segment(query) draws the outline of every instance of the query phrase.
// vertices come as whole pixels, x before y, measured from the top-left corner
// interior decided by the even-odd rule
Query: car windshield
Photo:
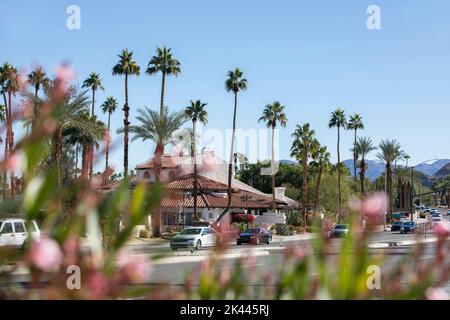
[[[404,225],[407,226],[414,226],[415,223],[413,222],[405,222]]]
[[[184,229],[181,233],[180,231],[180,235],[193,235],[200,234],[202,229],[200,228],[190,228],[188,229]]]
[[[400,221],[396,221],[392,224],[396,225],[400,225],[403,223]]]
[[[249,233],[259,233],[260,231],[260,229],[254,228],[250,228],[252,229],[248,229],[244,232]]]
[[[339,224],[335,226],[335,229],[347,229],[348,228],[347,225],[343,224]]]

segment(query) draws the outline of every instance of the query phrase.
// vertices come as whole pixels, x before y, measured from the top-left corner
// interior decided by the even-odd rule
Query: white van
[[[5,246],[22,247],[24,243],[28,236],[26,221],[23,219],[15,219],[4,219],[0,220],[0,247]],[[40,239],[40,231],[36,222],[32,220],[30,224],[32,239]]]

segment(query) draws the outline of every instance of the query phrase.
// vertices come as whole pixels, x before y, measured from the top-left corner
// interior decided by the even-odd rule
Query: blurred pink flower
[[[148,279],[152,269],[152,265],[149,260],[142,255],[132,255],[128,260],[123,269],[128,278],[133,282],[142,282]]]
[[[90,182],[90,186],[93,187],[97,187],[102,185],[102,176],[100,175],[95,175],[91,178]]]
[[[365,199],[362,205],[362,209],[363,213],[370,221],[374,222],[378,221],[384,217],[385,212],[387,205],[387,198],[385,193],[378,192]]]
[[[231,271],[230,273],[230,268],[227,266],[221,270],[219,277],[219,285],[222,287],[226,286],[228,283],[230,279]]]
[[[30,249],[28,258],[31,264],[32,265],[42,270],[47,272],[56,271],[60,267],[63,257],[59,244],[54,240],[50,238],[46,237],[41,237],[41,239],[33,241]]]
[[[362,209],[362,203],[359,199],[355,197],[351,197],[348,204],[350,209],[353,211],[355,211],[360,212]]]
[[[22,153],[14,152],[8,156],[6,163],[6,169],[8,170],[12,170],[16,171],[21,170],[22,167],[23,169],[24,161],[24,156]]]
[[[55,94],[57,98],[59,98],[66,94],[67,90],[68,90],[69,84],[74,78],[75,80],[75,73],[68,63],[64,63],[62,64],[56,68],[56,87]]]
[[[77,259],[78,251],[78,241],[76,237],[72,235],[66,239],[66,240],[63,245],[63,250],[65,254],[65,258],[66,262],[68,265],[75,264]]]
[[[450,296],[444,289],[440,288],[436,288],[430,287],[432,288],[428,288],[425,295],[426,295],[426,299],[431,300],[449,300],[450,298]]]
[[[202,164],[200,170],[208,172],[209,171],[213,171],[217,169],[217,159],[211,152],[207,152],[202,155]]]
[[[111,142],[112,141],[110,132],[107,130],[106,129],[103,136],[103,140],[104,144],[110,144]]]
[[[96,299],[100,299],[105,298],[108,293],[109,289],[109,284],[108,279],[106,276],[99,272],[95,272],[91,274],[90,275],[87,282],[87,283],[90,290],[91,298]]]
[[[444,240],[448,237],[450,236],[450,223],[446,221],[442,223],[434,225],[433,228],[434,233],[435,233],[439,240]]]

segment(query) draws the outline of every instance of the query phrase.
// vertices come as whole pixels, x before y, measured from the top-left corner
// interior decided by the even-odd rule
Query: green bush
[[[292,234],[287,224],[276,224],[275,226],[275,230],[277,235],[288,236]]]
[[[286,213],[286,222],[288,225],[297,226],[302,226],[304,225],[303,216],[299,211],[294,211]]]
[[[144,238],[146,239],[151,237],[150,231],[146,229],[141,229],[139,232],[139,238]]]

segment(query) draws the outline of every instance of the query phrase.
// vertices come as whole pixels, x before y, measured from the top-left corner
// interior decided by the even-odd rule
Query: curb
[[[418,240],[420,241],[414,240],[409,240],[394,242],[381,242],[373,243],[368,245],[368,248],[374,248],[372,249],[383,248],[393,247],[406,246],[415,245],[421,243],[429,243],[436,242],[438,238],[434,237],[431,237],[433,238]]]
[[[206,260],[212,256],[209,254],[205,255],[179,256],[163,258],[158,260],[152,260],[152,264],[166,264],[175,263],[192,262],[196,262]],[[218,255],[217,259],[221,260],[226,259],[235,259],[249,256],[249,252],[245,251],[240,253],[234,253]],[[252,252],[251,256],[255,257],[258,256],[265,256],[269,255],[269,251],[265,250],[261,250],[256,252]]]

